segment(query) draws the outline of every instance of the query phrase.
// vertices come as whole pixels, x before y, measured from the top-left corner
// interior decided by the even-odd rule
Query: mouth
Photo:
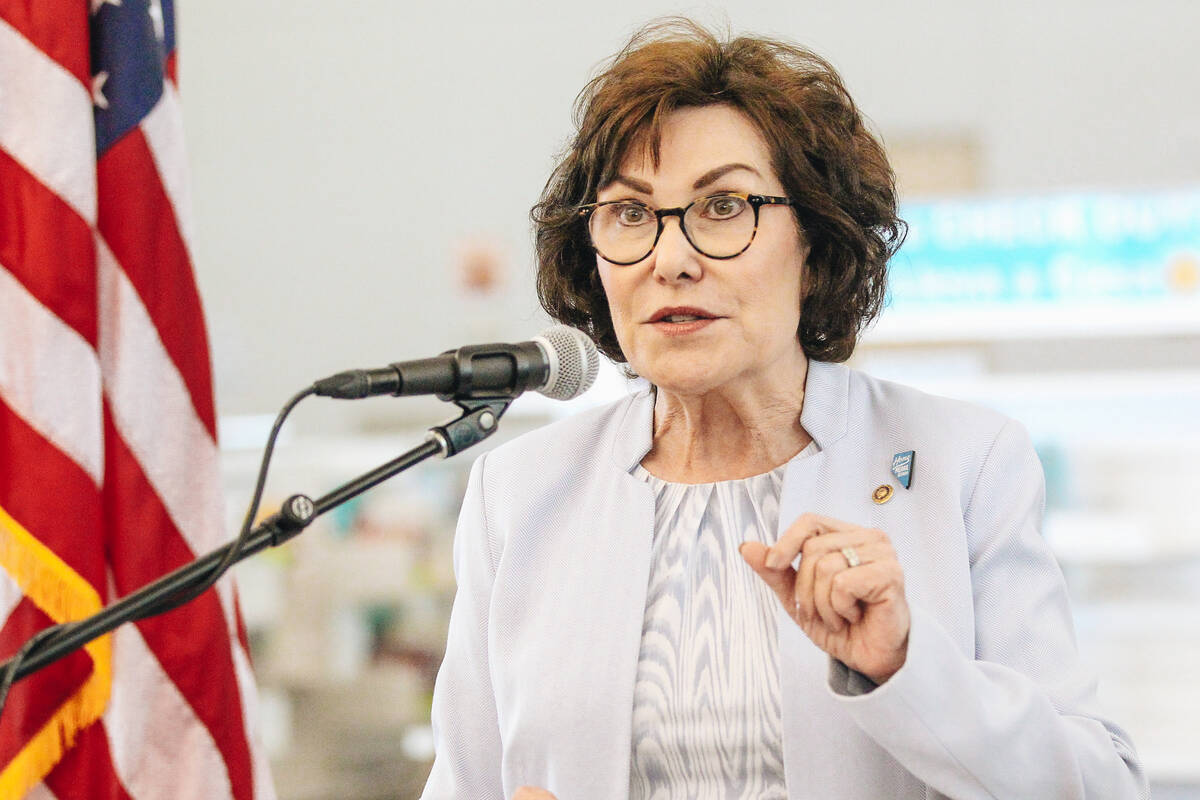
[[[652,323],[667,323],[680,324],[708,320],[717,319],[717,316],[702,309],[691,307],[671,307],[660,309],[654,313],[648,321]]]

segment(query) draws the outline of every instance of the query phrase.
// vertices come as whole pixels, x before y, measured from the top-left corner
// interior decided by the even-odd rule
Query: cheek
[[[753,316],[761,336],[771,339],[778,338],[782,332],[796,329],[799,319],[799,294],[793,285],[782,285],[778,282],[770,282],[761,286],[755,305],[756,311]]]
[[[775,292],[781,306],[798,317],[806,279],[808,247],[801,242],[793,229],[780,246],[778,259],[774,262],[780,265],[780,270],[775,279]]]
[[[780,255],[780,260],[774,263],[781,265],[766,272],[753,284],[753,304],[760,312],[753,315],[764,335],[774,338],[784,331],[794,332],[799,324],[804,261],[786,252]]]

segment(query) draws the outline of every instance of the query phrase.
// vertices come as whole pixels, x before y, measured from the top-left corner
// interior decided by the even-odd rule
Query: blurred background
[[[1200,66],[1195,50],[1200,8],[1193,0],[1067,0],[865,2],[709,5],[564,3],[420,4],[379,0],[210,2],[180,3],[181,81],[194,202],[194,260],[212,337],[230,526],[241,517],[271,418],[288,396],[314,379],[344,369],[430,355],[465,343],[527,340],[547,323],[534,298],[528,213],[571,130],[571,102],[597,66],[651,17],[681,12],[711,25],[787,38],[809,46],[832,60],[892,156],[912,234],[893,264],[893,301],[852,363],[877,375],[997,408],[1021,420],[1036,440],[1049,484],[1045,533],[1058,553],[1072,592],[1080,647],[1098,674],[1105,709],[1132,733],[1159,798],[1200,798],[1200,330]],[[429,701],[454,588],[450,552],[454,521],[472,455],[419,467],[332,514],[297,540],[239,566],[239,581],[262,691],[262,727],[282,800],[416,797],[430,764]],[[350,404],[311,400],[290,421],[268,486],[268,509],[296,490],[316,496],[416,443],[451,410],[436,401],[383,399]],[[627,390],[611,368],[592,391],[571,405],[526,396],[513,405],[497,441]]]

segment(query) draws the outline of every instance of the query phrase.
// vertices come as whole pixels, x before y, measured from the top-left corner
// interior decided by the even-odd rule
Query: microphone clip
[[[452,361],[455,378],[454,390],[435,393],[440,400],[458,403],[463,400],[494,400],[505,399],[510,402],[531,387],[541,385],[547,376],[547,367],[541,363],[542,354],[535,343],[527,342],[518,344],[493,344],[469,345],[446,351],[431,361]],[[425,371],[422,367],[422,361],[392,364],[402,378],[402,382],[409,387],[404,393],[424,392]]]
[[[473,399],[457,399],[452,401],[463,410],[463,414],[456,419],[430,429],[426,436],[426,441],[433,443],[439,448],[439,454],[443,459],[454,455],[489,437],[497,430],[499,419],[506,411],[514,398]]]

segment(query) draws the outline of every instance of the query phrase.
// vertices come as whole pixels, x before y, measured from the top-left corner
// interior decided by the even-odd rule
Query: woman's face
[[[659,387],[679,394],[696,395],[742,382],[751,385],[784,365],[789,371],[803,355],[797,336],[802,280],[807,249],[800,236],[790,207],[764,204],[760,211],[758,230],[748,250],[724,261],[703,256],[684,237],[677,217],[668,217],[654,252],[634,265],[617,266],[597,256],[597,264],[619,343],[633,370]],[[699,198],[726,191],[784,196],[783,186],[773,170],[767,144],[749,118],[730,106],[715,105],[677,110],[665,118],[662,129],[660,165],[656,171],[648,153],[636,147],[621,165],[618,177],[599,191],[598,201],[636,199],[654,208],[682,207]]]

